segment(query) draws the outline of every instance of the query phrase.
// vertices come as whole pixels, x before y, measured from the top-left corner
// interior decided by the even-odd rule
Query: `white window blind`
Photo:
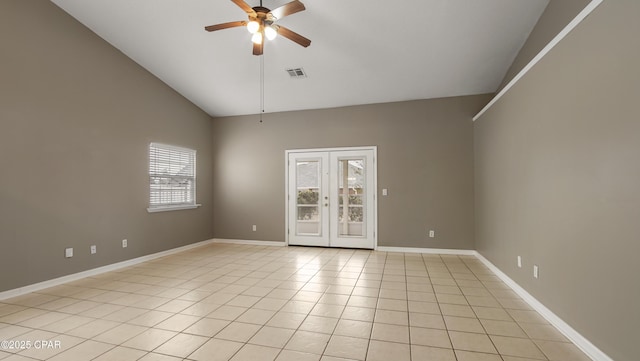
[[[190,149],[155,143],[151,143],[149,149],[149,172],[150,192],[149,211],[168,209],[175,209],[196,207],[195,199],[196,193],[196,151]]]

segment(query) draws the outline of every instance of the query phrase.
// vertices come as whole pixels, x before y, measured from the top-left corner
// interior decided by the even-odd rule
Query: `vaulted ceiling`
[[[261,109],[260,82],[260,62],[264,61],[264,111],[270,112],[320,108],[477,94],[494,92],[546,6],[550,0],[302,0],[307,10],[281,19],[278,23],[312,40],[311,47],[304,48],[281,36],[266,43],[262,57],[252,55],[251,34],[242,27],[210,32],[203,30],[206,25],[246,19],[246,14],[232,2],[226,0],[51,0],[103,38],[212,116],[223,116],[259,113]],[[287,72],[287,68],[304,68],[307,78],[292,79]],[[274,9],[289,0],[263,0],[263,6]],[[260,0],[246,0],[250,6],[259,5]]]

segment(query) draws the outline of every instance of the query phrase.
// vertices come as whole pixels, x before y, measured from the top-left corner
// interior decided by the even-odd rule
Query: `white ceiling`
[[[311,47],[304,48],[282,37],[266,43],[264,52],[265,84],[264,111],[270,112],[320,108],[477,94],[494,92],[546,6],[550,0],[302,0],[307,10],[281,19],[278,23],[312,40]],[[246,14],[229,0],[51,0],[103,38],[212,116],[255,114],[260,112],[260,57],[253,56],[249,33],[241,27],[209,33],[203,29],[207,25],[246,19]],[[302,66],[308,75],[306,79],[291,79],[284,69]],[[263,6],[274,9],[289,0],[264,0]],[[245,0],[252,6],[258,5],[260,0]]]

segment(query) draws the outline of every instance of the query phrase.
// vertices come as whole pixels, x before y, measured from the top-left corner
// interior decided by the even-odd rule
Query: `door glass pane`
[[[339,193],[338,198],[339,202],[338,217],[338,232],[340,236],[352,236],[361,237],[365,236],[366,222],[364,218],[365,196],[365,159],[343,159],[338,161],[338,189]]]
[[[296,185],[297,189],[296,208],[297,215],[296,220],[296,235],[321,235],[321,229],[320,194],[320,173],[321,169],[319,161],[296,161]]]

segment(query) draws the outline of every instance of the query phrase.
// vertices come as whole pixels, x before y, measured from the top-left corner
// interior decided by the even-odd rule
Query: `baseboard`
[[[236,244],[249,245],[272,246],[286,246],[285,242],[273,241],[246,240],[234,239],[222,239],[216,238],[212,240],[212,243],[223,243]]]
[[[37,283],[6,291],[0,292],[0,300],[8,299],[44,289],[56,286],[88,277],[93,276],[112,271],[135,265],[162,257],[185,251],[212,243],[215,240],[212,239],[203,241],[144,256],[104,266],[76,273],[49,280]]]
[[[378,246],[375,251],[386,252],[414,253],[436,254],[453,255],[465,255],[472,256],[476,255],[476,251],[472,250],[447,249],[427,248],[400,247],[394,247]]]
[[[526,302],[579,348],[594,361],[614,361],[611,358],[594,345],[587,339],[579,333],[535,298],[482,255],[476,251],[476,257]]]

